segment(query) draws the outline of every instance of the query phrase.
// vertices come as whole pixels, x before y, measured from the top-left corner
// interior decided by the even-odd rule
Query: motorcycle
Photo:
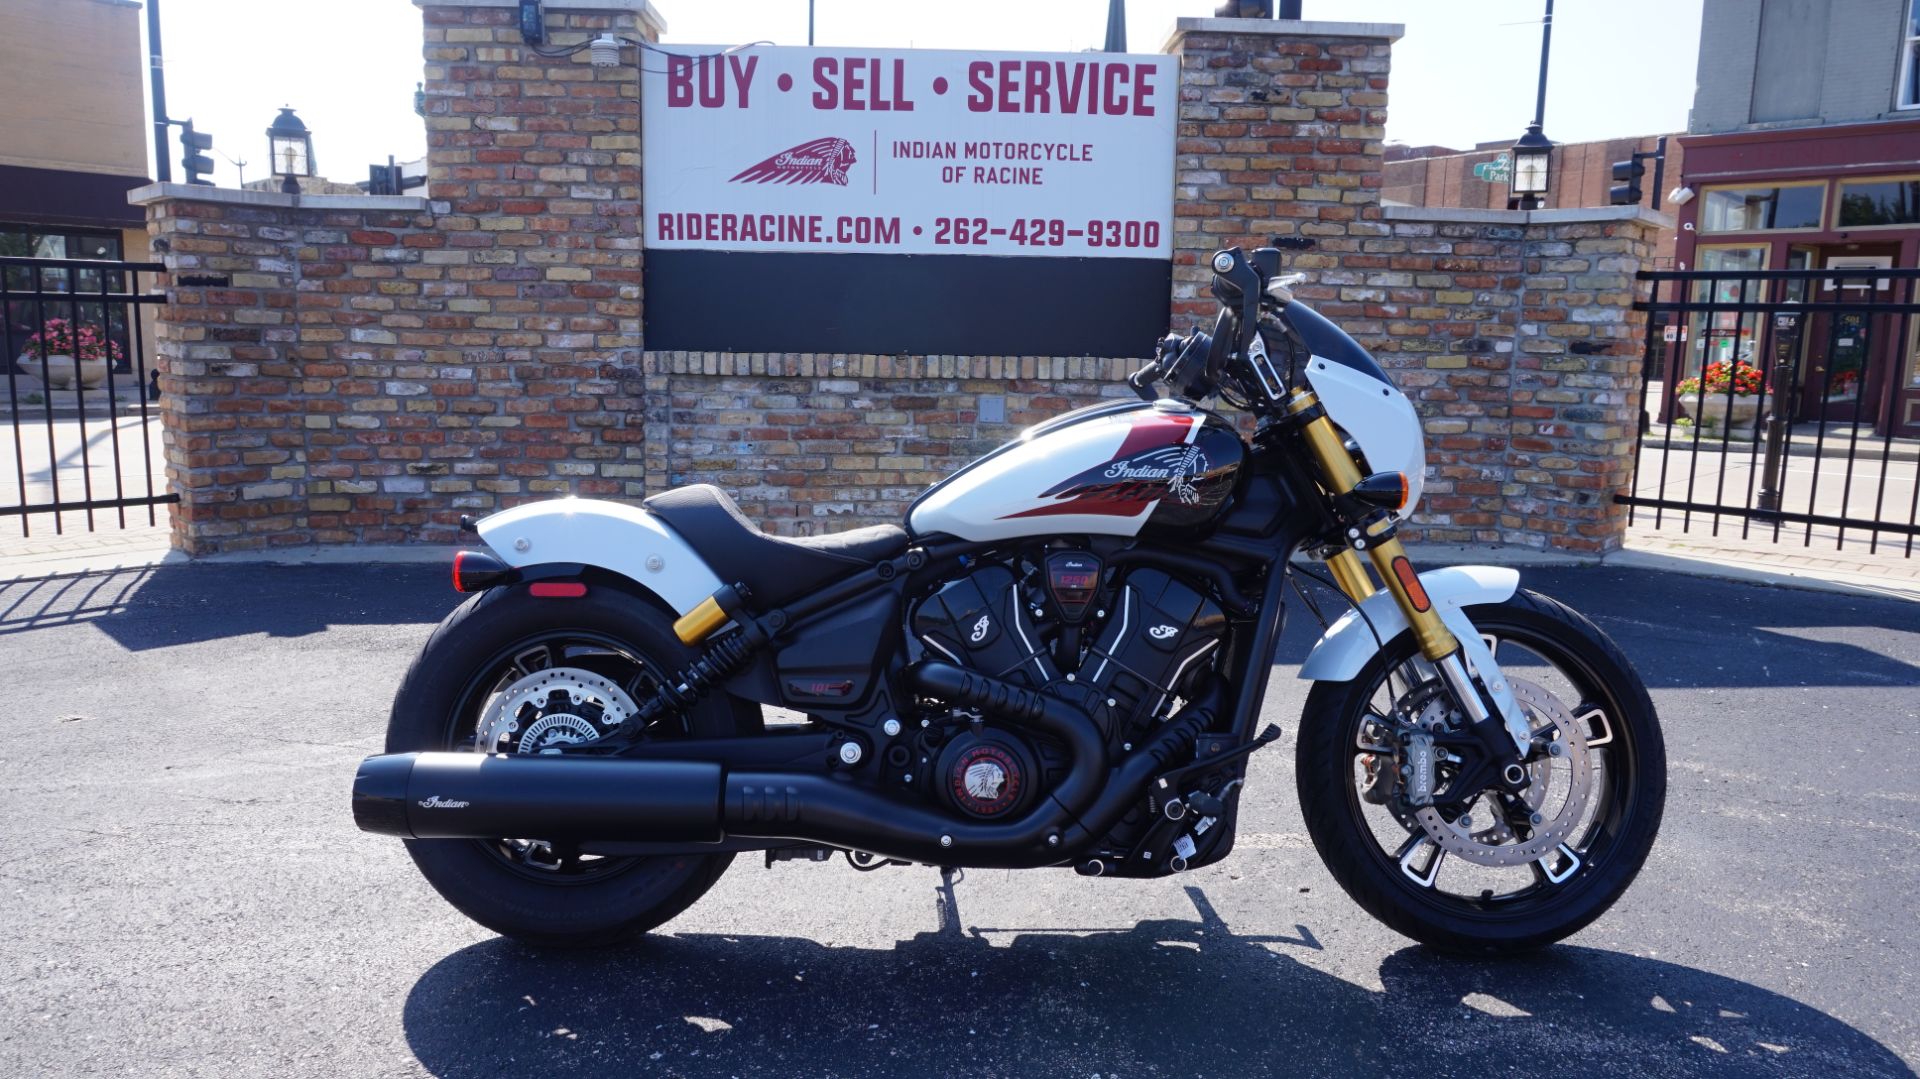
[[[1581,929],[1615,903],[1641,867],[1657,834],[1665,793],[1664,749],[1654,706],[1630,662],[1594,623],[1494,566],[1415,571],[1396,531],[1421,498],[1426,450],[1416,410],[1361,345],[1294,295],[1281,250],[1308,244],[1281,238],[1268,247],[1212,255],[1212,293],[1221,306],[1210,331],[1168,336],[1129,382],[1140,399],[1094,404],[1043,422],[924,491],[899,525],[795,539],[763,535],[716,486],[684,486],[633,505],[583,499],[544,500],[465,522],[489,547],[454,556],[453,587],[471,596],[434,631],[397,690],[384,753],[359,766],[351,806],[362,830],[401,837],[422,875],[455,907],[491,930],[542,945],[594,946],[662,925],[707,892],[739,852],[821,860],[842,852],[852,866],[1071,867],[1087,877],[1163,877],[1215,863],[1232,852],[1249,757],[1280,737],[1277,726],[1256,730],[1290,586],[1318,613],[1299,576],[1315,575],[1350,604],[1306,655],[1298,674],[1312,683],[1298,730],[1296,778],[1305,824],[1320,858],[1354,901],[1394,930],[1439,949],[1487,954],[1541,946]],[[1251,438],[1202,403],[1212,399],[1251,416]],[[805,720],[769,723],[763,704]]]

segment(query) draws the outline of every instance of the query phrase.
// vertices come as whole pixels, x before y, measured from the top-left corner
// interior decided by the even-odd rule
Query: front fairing
[[[1345,331],[1296,299],[1283,309],[1282,316],[1311,354],[1302,372],[1330,418],[1358,444],[1369,468],[1376,472],[1398,471],[1407,477],[1408,497],[1398,516],[1409,517],[1422,495],[1426,467],[1424,431],[1410,400],[1391,381],[1375,359]]]

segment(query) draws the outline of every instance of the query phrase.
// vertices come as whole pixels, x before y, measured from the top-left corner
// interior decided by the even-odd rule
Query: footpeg
[[[771,869],[776,862],[785,861],[800,861],[823,862],[828,861],[834,853],[833,849],[824,847],[791,846],[774,848],[765,851],[765,868]]]

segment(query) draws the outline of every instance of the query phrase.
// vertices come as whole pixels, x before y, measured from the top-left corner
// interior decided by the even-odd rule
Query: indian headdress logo
[[[731,182],[805,184],[830,183],[842,186],[847,185],[847,172],[857,159],[852,145],[847,140],[835,137],[823,137],[784,150],[742,171],[731,178]]]

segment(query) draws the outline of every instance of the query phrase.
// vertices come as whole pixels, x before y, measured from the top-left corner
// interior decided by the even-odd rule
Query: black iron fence
[[[1888,543],[1911,558],[1920,527],[1920,342],[1917,298],[1920,270],[1857,266],[1824,269],[1647,271],[1637,276],[1651,285],[1649,299],[1635,306],[1649,312],[1642,393],[1646,411],[1637,440],[1634,483],[1616,500],[1629,506],[1630,523],[1766,540],[1840,545],[1864,537],[1871,552]]]
[[[157,384],[148,357],[150,329],[143,324],[142,307],[164,302],[164,295],[151,290],[152,275],[165,269],[158,263],[0,257],[0,344],[4,344],[5,396],[0,412],[12,428],[0,450],[0,518],[17,516],[22,536],[31,536],[37,522],[60,534],[81,521],[89,531],[111,522],[127,528],[131,508],[134,523],[158,524],[158,505],[179,501],[177,495],[166,491],[158,442]]]

